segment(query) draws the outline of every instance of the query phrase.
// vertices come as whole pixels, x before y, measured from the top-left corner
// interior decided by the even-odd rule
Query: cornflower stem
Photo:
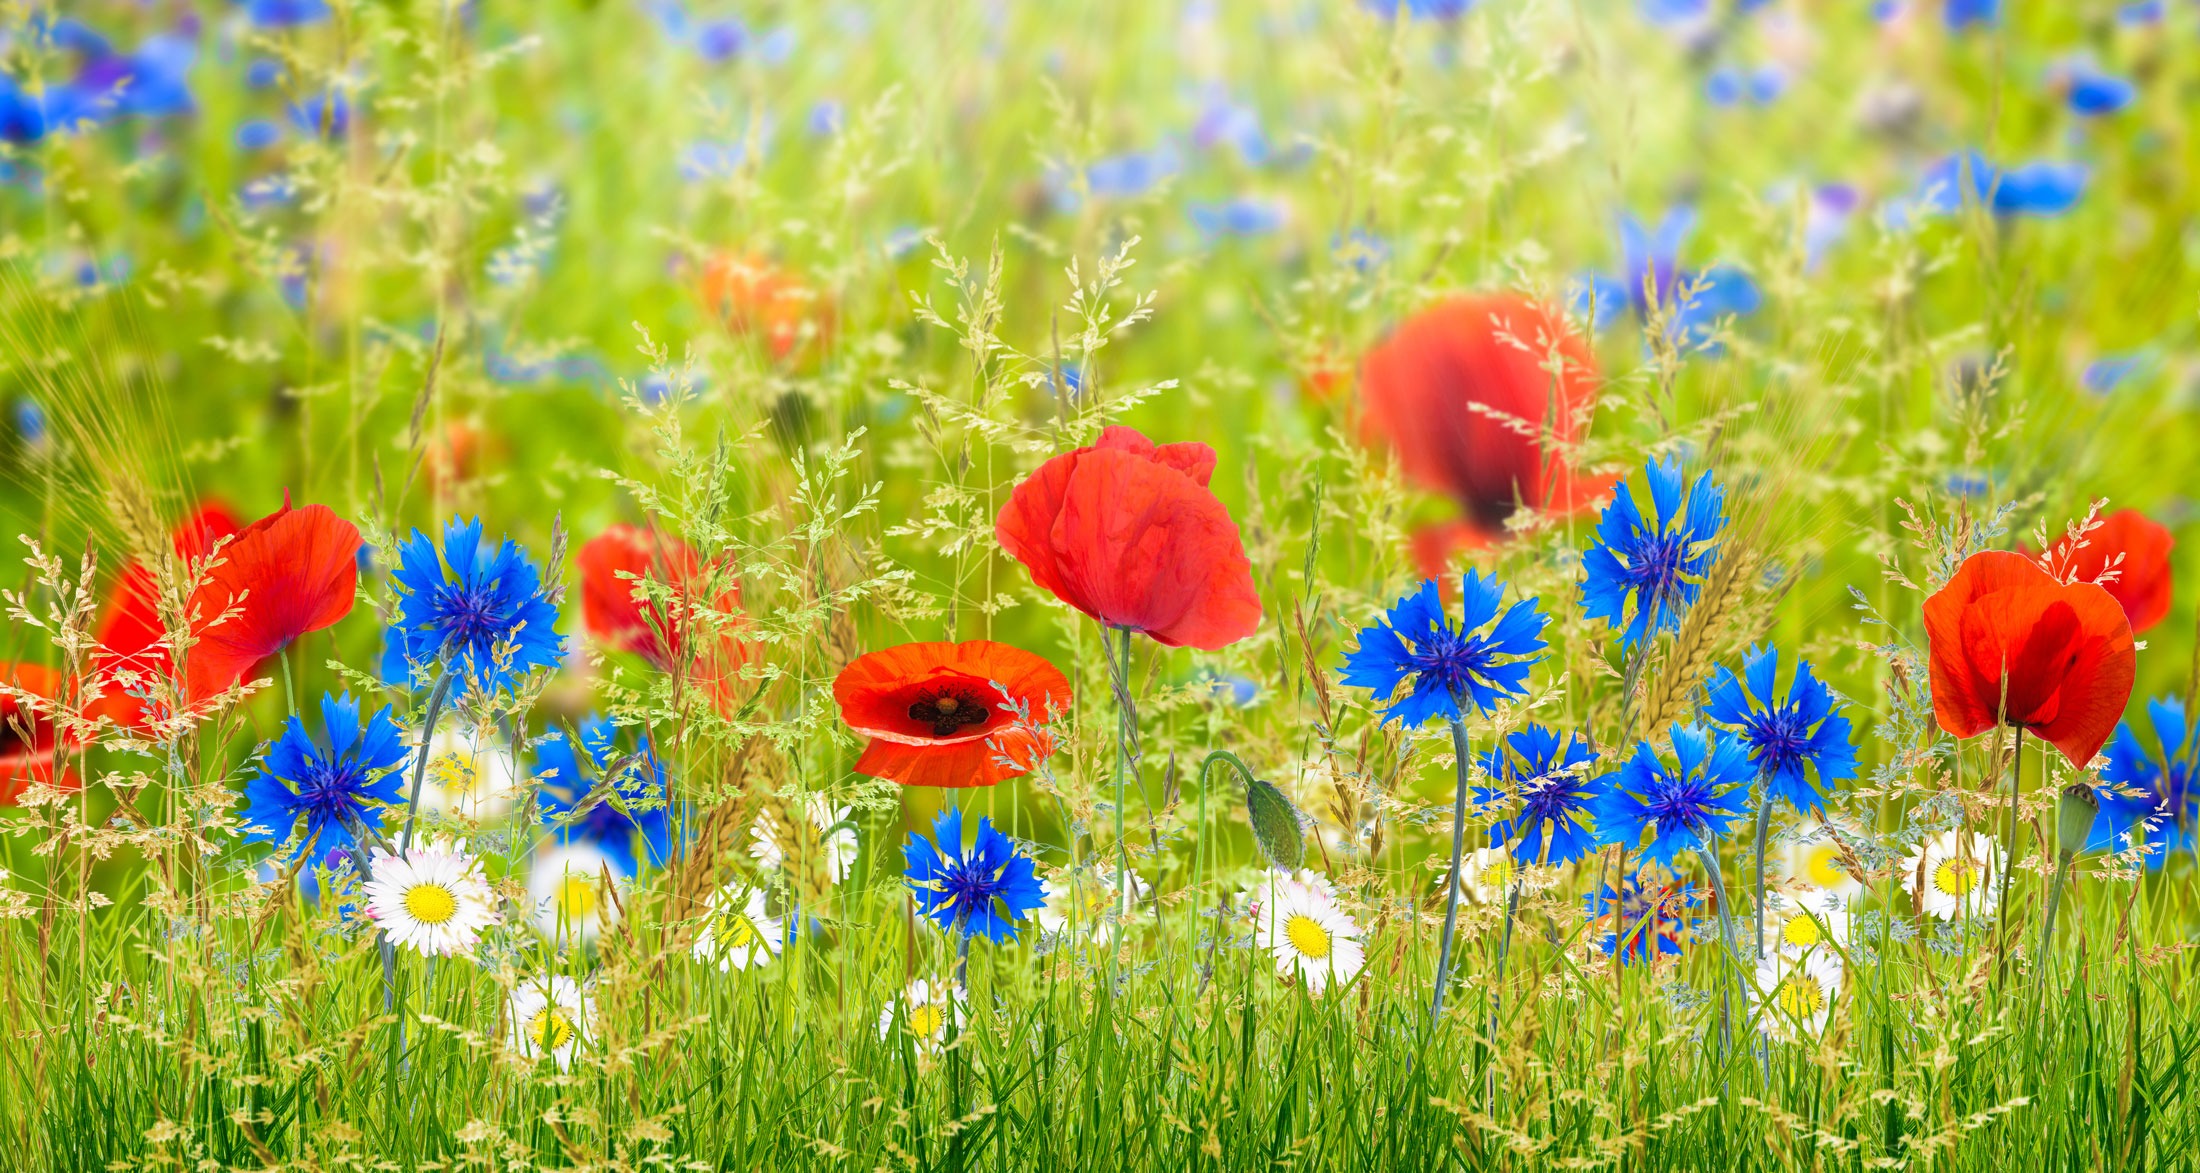
[[[1708,872],[1717,906],[1722,938],[1730,964],[1738,964],[1739,958],[1729,906],[1715,845],[1699,834],[1698,854]],[[1722,981],[1720,993],[1721,1001],[1721,1059],[1731,1052],[1731,981]]]
[[[1771,807],[1771,798],[1768,789],[1761,795],[1755,826],[1756,907],[1755,912],[1755,956],[1760,961],[1766,957],[1765,924],[1768,896],[1766,884],[1766,856]]]
[[[955,980],[958,991],[966,998],[969,993],[967,973],[971,945],[971,933],[966,926],[959,936],[955,974]]]
[[[1464,838],[1464,820],[1468,798],[1470,757],[1467,734],[1462,720],[1456,715],[1448,719],[1454,747],[1456,783],[1450,865],[1447,875],[1446,911],[1442,930],[1432,1003],[1432,1024],[1439,1023],[1449,974],[1459,899],[1459,884]]]
[[[407,804],[405,821],[399,847],[400,856],[408,854],[414,835],[415,823],[432,741],[440,714],[451,684],[453,674],[449,667],[444,667],[430,695],[421,728]]]

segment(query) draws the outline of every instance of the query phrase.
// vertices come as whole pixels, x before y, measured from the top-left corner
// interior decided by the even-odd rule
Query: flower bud
[[[2065,857],[2073,856],[2085,848],[2099,809],[2099,801],[2090,785],[2080,782],[2066,786],[2061,792],[2058,808],[2057,837],[2059,852]]]

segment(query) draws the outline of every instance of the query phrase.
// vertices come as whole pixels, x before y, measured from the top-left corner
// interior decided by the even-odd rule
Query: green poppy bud
[[[2057,837],[2059,852],[2066,857],[2073,856],[2084,849],[2099,810],[2099,802],[2091,786],[2081,782],[2066,786],[2061,792],[2058,808]]]

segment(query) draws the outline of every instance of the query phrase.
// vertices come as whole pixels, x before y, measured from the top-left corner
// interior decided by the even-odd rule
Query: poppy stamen
[[[935,694],[927,692],[909,705],[908,714],[911,720],[930,725],[934,736],[943,738],[957,736],[965,726],[983,725],[992,715],[990,708],[981,700],[966,692],[947,691]]]

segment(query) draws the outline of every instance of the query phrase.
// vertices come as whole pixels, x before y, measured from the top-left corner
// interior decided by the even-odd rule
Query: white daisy
[[[1090,864],[1074,871],[1058,870],[1042,879],[1046,902],[1035,914],[1042,932],[1059,935],[1075,926],[1078,931],[1104,943],[1111,939],[1121,917],[1118,908],[1122,895],[1113,872],[1102,865]],[[1132,916],[1137,916],[1145,907],[1151,891],[1145,881],[1134,871],[1130,876],[1132,895]]]
[[[744,893],[733,885],[714,893],[705,904],[709,914],[693,943],[692,956],[701,964],[715,964],[721,972],[770,964],[784,946],[784,931],[781,922],[768,914],[762,889],[750,889]]]
[[[1842,980],[1842,968],[1837,956],[1827,951],[1814,951],[1803,958],[1777,952],[1761,961],[1756,968],[1755,986],[1764,1004],[1761,1021],[1774,1037],[1793,1042],[1804,1034],[1814,1038],[1824,1031]]]
[[[901,998],[889,1000],[880,1013],[879,1034],[882,1039],[891,1038],[899,1009],[902,1025],[912,1036],[918,1051],[926,1053],[935,1051],[944,1043],[950,1014],[958,1031],[965,1025],[966,1000],[961,992],[944,983],[937,987],[923,978],[912,980]]]
[[[547,1054],[554,1058],[561,1070],[569,1068],[574,1048],[591,1032],[593,1024],[593,999],[569,976],[553,976],[526,980],[511,992],[507,1005],[507,1040],[518,1055],[533,1062]]]
[[[1784,875],[1847,899],[1862,891],[1862,882],[1848,872],[1832,827],[1823,823],[1817,823],[1799,833],[1798,837],[1785,843],[1782,852]]]
[[[471,731],[454,725],[441,726],[429,743],[427,769],[423,777],[420,804],[422,810],[451,813],[475,820],[489,820],[509,812],[517,801],[519,787],[509,750],[489,740],[477,740]],[[418,756],[403,767],[408,780]]]
[[[499,921],[495,899],[481,870],[480,860],[465,854],[463,842],[437,841],[415,847],[409,855],[399,856],[376,849],[370,862],[371,875],[365,886],[367,913],[395,944],[428,955],[457,956],[470,952],[478,941],[481,930]]]
[[[1798,893],[1786,894],[1776,891],[1768,893],[1767,941],[1774,951],[1797,955],[1813,950],[1833,954],[1828,941],[1846,947],[1849,939],[1849,914],[1843,897],[1825,890],[1807,889]]]
[[[1922,844],[1903,862],[1900,879],[1917,901],[1922,912],[1941,920],[1952,920],[1960,916],[1978,916],[1993,910],[1997,897],[1999,854],[1996,842],[1985,834],[1945,832]]]
[[[1336,903],[1327,881],[1304,870],[1295,877],[1276,875],[1253,898],[1256,939],[1273,954],[1280,975],[1296,974],[1312,994],[1323,994],[1330,981],[1349,982],[1364,964],[1364,951],[1356,924]]]
[[[1509,849],[1484,847],[1462,855],[1459,882],[1462,894],[1484,904],[1498,903],[1507,899],[1514,879],[1514,863]]]
[[[820,836],[831,880],[836,884],[844,882],[852,869],[858,853],[858,836],[850,820],[853,813],[852,806],[831,807],[822,795],[812,794],[805,799],[803,806],[805,815]],[[777,870],[784,865],[784,854],[780,844],[767,826],[760,822],[751,829],[752,840],[749,853],[768,870]]]
[[[547,845],[536,853],[530,870],[528,886],[536,923],[551,939],[585,943],[593,941],[607,924],[615,922],[618,908],[604,888],[604,875],[618,876],[618,868],[607,854],[587,842]]]

